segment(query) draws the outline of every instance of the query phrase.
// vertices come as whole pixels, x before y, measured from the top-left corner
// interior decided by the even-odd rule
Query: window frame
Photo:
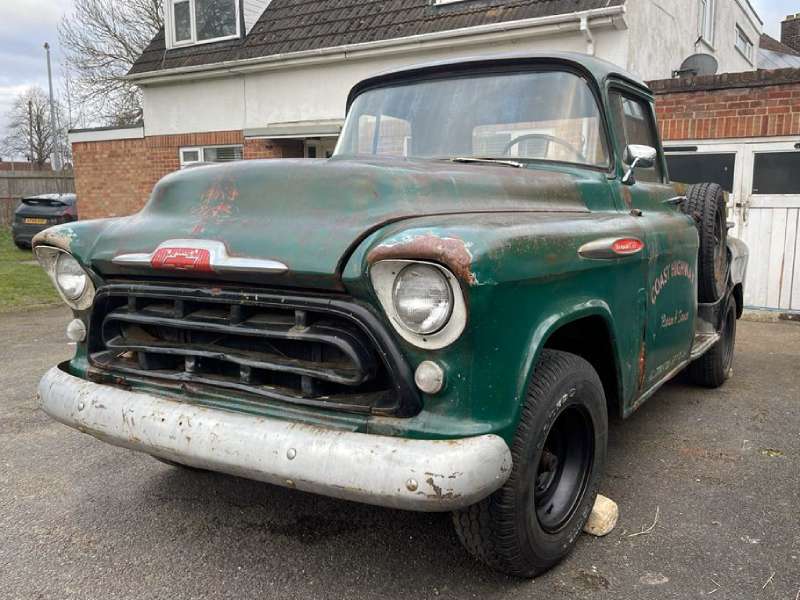
[[[243,156],[244,150],[244,146],[241,144],[223,144],[219,145],[191,146],[180,147],[178,153],[180,165],[180,169],[184,169],[192,165],[205,163],[214,164],[220,164],[232,162],[237,162],[240,160],[244,160],[244,157],[230,161],[207,161],[205,155],[207,149],[230,148],[241,148]],[[199,151],[199,160],[195,161],[188,161],[184,159],[184,152]]]
[[[709,47],[713,48],[716,29],[715,24],[716,8],[716,4],[715,0],[698,0],[698,29],[699,39],[705,42]]]
[[[642,180],[641,183],[653,185],[666,184],[670,183],[668,168],[666,161],[664,149],[654,110],[654,99],[640,92],[635,88],[620,80],[614,80],[609,83],[606,92],[606,113],[611,127],[623,127],[622,131],[627,145],[627,135],[625,135],[624,124],[618,123],[612,102],[612,95],[617,94],[625,98],[644,104],[648,124],[655,137],[655,147],[657,154],[656,171],[661,177],[656,181]],[[619,172],[623,175],[629,168],[624,159],[625,147],[619,148],[616,128],[609,131],[615,154],[619,167]]]
[[[744,30],[739,24],[735,24],[735,38],[734,45],[737,51],[751,64],[753,64],[754,52],[755,47],[753,42]],[[740,40],[744,40],[746,43],[747,52],[741,48],[739,44]]]
[[[353,104],[358,97],[372,90],[402,86],[407,84],[442,79],[471,78],[475,76],[529,73],[560,72],[571,73],[585,82],[597,107],[599,120],[598,125],[601,129],[600,139],[606,152],[607,164],[596,165],[553,160],[540,161],[539,159],[518,159],[586,168],[605,173],[612,178],[616,175],[616,163],[611,125],[605,101],[605,90],[602,82],[598,82],[590,71],[578,65],[559,62],[534,60],[528,63],[521,64],[504,61],[488,66],[470,64],[459,68],[448,65],[444,68],[433,68],[418,72],[402,72],[397,75],[386,78],[379,76],[362,81],[351,89],[346,105],[346,125]],[[335,155],[343,153],[341,144],[337,143]],[[346,128],[344,126],[339,141],[343,141]]]
[[[795,192],[791,191],[787,192],[776,192],[770,191],[766,192],[756,189],[757,180],[756,171],[759,165],[759,159],[764,158],[770,155],[796,155],[800,159],[800,150],[796,149],[789,149],[777,150],[773,149],[760,151],[754,149],[752,160],[752,177],[749,183],[749,188],[748,192],[753,196],[791,197],[797,196],[800,192]]]
[[[200,45],[241,38],[242,26],[242,13],[241,0],[228,0],[234,4],[235,12],[236,34],[203,40],[197,40],[196,0],[167,0],[165,4],[165,31],[169,49]],[[175,19],[175,5],[188,2],[190,15],[190,39],[186,40],[177,41],[175,28],[176,24]]]
[[[740,167],[740,161],[742,158],[738,152],[734,150],[711,150],[685,149],[681,146],[668,146],[664,148],[665,159],[669,169],[669,157],[696,158],[700,160],[711,157],[717,158],[724,157],[733,159],[732,170],[730,177],[731,183],[731,189],[729,190],[720,184],[726,192],[732,195],[736,194],[739,184],[737,171]],[[672,171],[670,169],[670,181],[676,181],[691,185],[691,183],[686,181],[674,179]],[[708,177],[702,182],[709,182]],[[671,148],[675,148],[674,152]]]

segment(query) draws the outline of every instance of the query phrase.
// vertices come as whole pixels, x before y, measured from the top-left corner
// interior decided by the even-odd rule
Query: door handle
[[[749,210],[752,203],[748,200],[743,201],[735,203],[735,208],[738,209],[743,224],[747,222],[749,214]]]

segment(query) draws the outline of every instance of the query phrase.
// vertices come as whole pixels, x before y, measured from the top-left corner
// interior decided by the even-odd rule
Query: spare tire
[[[687,200],[683,205],[684,212],[694,218],[698,229],[700,241],[698,263],[698,300],[703,303],[714,303],[724,296],[726,291],[728,271],[726,199],[723,190],[717,183],[703,183],[689,186],[686,193]]]

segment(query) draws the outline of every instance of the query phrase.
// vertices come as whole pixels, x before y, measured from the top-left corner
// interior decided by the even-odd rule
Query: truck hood
[[[258,272],[218,274],[215,279],[328,289],[341,288],[340,275],[346,261],[356,246],[372,233],[390,223],[419,216],[442,215],[476,212],[587,212],[577,184],[579,176],[548,166],[523,169],[481,164],[455,164],[445,161],[382,159],[371,160],[335,159],[322,161],[294,160],[248,161],[190,169],[167,176],[157,184],[148,203],[139,214],[106,223],[82,258],[103,275],[208,279],[208,274],[171,270],[154,271],[149,261],[134,265],[117,260],[122,255],[149,256],[170,240],[224,243],[227,256],[245,262],[252,260],[286,264],[285,273]],[[79,228],[72,237],[82,237]]]

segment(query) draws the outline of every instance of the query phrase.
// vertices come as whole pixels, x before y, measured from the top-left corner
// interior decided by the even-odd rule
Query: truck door
[[[637,219],[644,233],[649,262],[647,279],[644,283],[643,293],[645,297],[646,314],[639,371],[639,397],[668,377],[689,358],[693,341],[697,308],[697,286],[698,234],[693,221],[668,201],[677,195],[676,189],[669,184],[661,145],[657,133],[651,99],[621,85],[612,87],[609,92],[609,104],[614,126],[618,155],[623,157],[626,146],[635,144],[657,148],[658,154],[655,166],[649,169],[636,169],[633,182],[627,185],[617,180],[621,208],[631,211],[632,218]]]

